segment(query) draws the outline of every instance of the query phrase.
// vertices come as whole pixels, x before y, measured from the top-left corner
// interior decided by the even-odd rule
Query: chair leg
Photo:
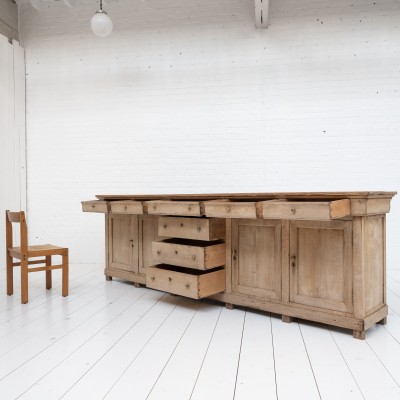
[[[28,303],[28,261],[26,260],[21,260],[21,303],[24,304]]]
[[[69,288],[68,281],[69,277],[69,273],[68,269],[69,269],[68,249],[66,249],[64,254],[62,257],[62,265],[63,263],[62,272],[62,296],[66,297],[67,295],[68,297]]]
[[[7,295],[13,295],[13,258],[7,254]]]
[[[52,270],[46,270],[46,289],[51,289],[52,287]],[[51,256],[46,256],[46,266],[51,266],[52,258]]]

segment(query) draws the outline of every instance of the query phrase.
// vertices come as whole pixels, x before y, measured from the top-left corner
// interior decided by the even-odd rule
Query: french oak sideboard
[[[376,323],[385,324],[388,311],[386,303],[386,256],[385,251],[386,215],[390,210],[390,201],[397,192],[314,192],[310,193],[263,193],[152,195],[97,195],[95,200],[81,202],[83,211],[105,213],[106,253],[105,277],[110,281],[113,277],[134,282],[136,286],[143,284],[151,288],[198,299],[208,297],[225,303],[228,308],[238,305],[280,314],[284,322],[291,322],[294,317],[351,329],[355,338],[364,339],[366,330]]]

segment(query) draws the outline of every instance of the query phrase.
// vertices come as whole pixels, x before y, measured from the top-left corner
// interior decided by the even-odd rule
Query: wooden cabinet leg
[[[105,275],[107,276],[105,276],[106,280],[107,281],[112,281],[112,276]]]
[[[134,282],[134,287],[139,288],[141,287],[141,284],[137,282]]]
[[[365,338],[365,331],[358,331],[354,330],[353,333],[353,337],[357,339],[364,340]]]
[[[378,321],[378,324],[385,325],[387,324],[387,317],[384,317],[382,320]]]
[[[288,316],[284,315],[282,315],[282,322],[289,323],[293,322],[293,317]]]
[[[234,306],[232,303],[225,303],[225,305],[226,309],[231,310],[233,310]]]

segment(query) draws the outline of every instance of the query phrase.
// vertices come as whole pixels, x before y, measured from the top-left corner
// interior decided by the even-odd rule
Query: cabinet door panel
[[[109,214],[109,264],[110,268],[113,268],[136,273],[138,268],[138,263],[137,216],[123,215],[113,215]]]
[[[282,226],[280,221],[258,220],[240,220],[236,219],[232,221],[232,247],[233,251],[232,260],[232,288],[233,292],[239,293],[265,299],[281,299],[281,238]]]
[[[291,268],[290,277],[290,298],[292,302],[340,311],[347,312],[352,312],[352,221],[323,222],[299,221],[290,223],[290,235]]]

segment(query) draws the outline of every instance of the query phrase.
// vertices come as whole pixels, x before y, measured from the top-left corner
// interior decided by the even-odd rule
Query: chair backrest
[[[13,247],[13,228],[11,224],[16,223],[20,224],[20,243],[21,251],[22,255],[27,255],[28,241],[27,226],[26,222],[25,211],[13,212],[6,210],[6,243],[7,249]]]

